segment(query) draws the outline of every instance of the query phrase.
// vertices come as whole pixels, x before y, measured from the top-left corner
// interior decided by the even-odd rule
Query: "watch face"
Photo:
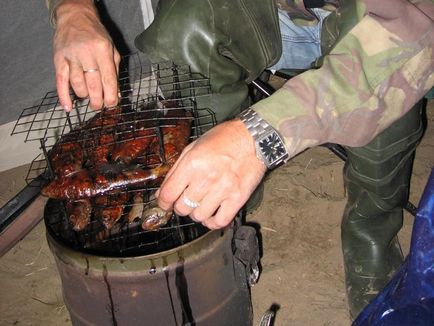
[[[286,150],[283,143],[280,139],[276,133],[272,133],[259,140],[258,144],[264,158],[269,162],[273,162],[277,160],[286,154]]]

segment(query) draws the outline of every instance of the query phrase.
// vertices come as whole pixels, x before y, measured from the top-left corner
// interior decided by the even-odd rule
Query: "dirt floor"
[[[340,246],[340,221],[346,198],[342,178],[343,162],[325,148],[316,148],[307,151],[272,173],[266,178],[264,199],[260,208],[248,216],[248,221],[259,223],[262,248],[262,272],[258,284],[252,288],[252,299],[255,317],[254,325],[258,325],[261,316],[273,303],[279,306],[274,325],[350,325],[344,291],[342,258]],[[0,325],[71,325],[68,312],[63,303],[59,277],[51,254],[46,243],[44,225],[40,224],[0,260]],[[428,112],[428,130],[417,152],[411,186],[411,201],[417,205],[431,169],[434,164],[434,101],[430,102]],[[0,205],[4,204],[19,189],[23,186],[26,167],[21,167],[1,174]],[[404,227],[399,235],[404,252],[408,251],[413,218],[406,213]]]

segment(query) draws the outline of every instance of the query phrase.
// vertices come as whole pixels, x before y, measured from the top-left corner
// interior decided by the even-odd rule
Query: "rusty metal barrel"
[[[95,256],[68,248],[47,233],[48,243],[55,258],[62,283],[64,302],[69,311],[73,325],[150,325],[154,326],[163,325],[252,325],[252,311],[249,288],[244,265],[233,256],[233,228],[227,228],[219,231],[211,231],[184,245],[162,252],[145,256],[116,258]]]

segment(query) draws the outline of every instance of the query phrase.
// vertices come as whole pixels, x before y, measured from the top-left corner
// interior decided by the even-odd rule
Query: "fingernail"
[[[63,105],[65,106],[62,106],[64,111],[66,112],[70,112],[71,110],[71,108],[67,105]]]
[[[160,189],[158,189],[155,193],[155,197],[158,198],[159,197]]]

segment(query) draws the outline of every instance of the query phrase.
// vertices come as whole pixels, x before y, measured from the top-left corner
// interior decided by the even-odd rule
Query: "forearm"
[[[393,122],[408,111],[434,84],[434,42],[433,3],[424,2],[415,6],[406,2],[393,0],[378,2],[365,1],[365,15],[336,45],[329,55],[325,57],[323,66],[319,69],[309,71],[288,81],[283,88],[268,98],[252,106],[262,117],[280,131],[286,142],[290,155],[293,156],[307,148],[329,142],[352,146],[363,146]]]
[[[97,13],[96,9],[93,3],[95,0],[45,0],[47,8],[48,8],[50,17],[50,23],[55,27],[58,15],[58,11],[63,11],[62,12],[66,13],[70,10],[75,8],[79,8],[83,10],[87,10],[93,13]]]

